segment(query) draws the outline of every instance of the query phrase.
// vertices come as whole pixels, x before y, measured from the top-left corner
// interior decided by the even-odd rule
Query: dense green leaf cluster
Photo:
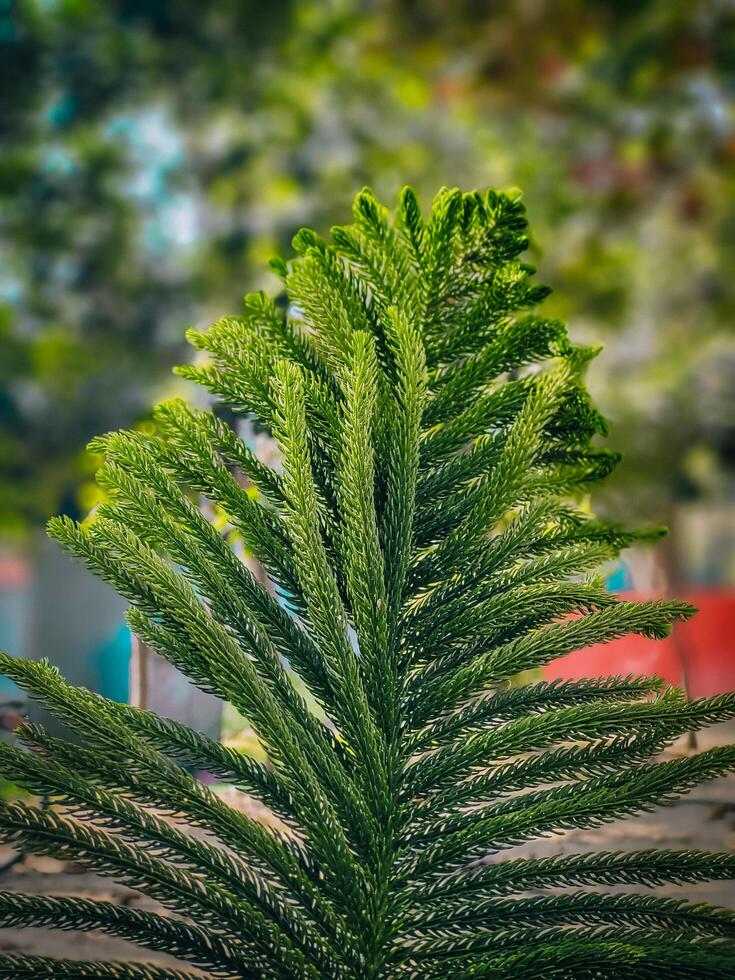
[[[56,519],[50,533],[130,601],[133,631],[203,688],[230,702],[251,721],[269,757],[265,766],[179,724],[70,686],[51,665],[1,658],[2,669],[70,726],[83,745],[67,743],[32,725],[20,732],[28,752],[0,744],[0,771],[55,803],[49,810],[8,803],[0,810],[1,837],[36,853],[65,857],[150,895],[173,917],[79,899],[6,894],[0,897],[0,924],[103,930],[187,961],[215,977],[289,978],[472,977],[644,978],[670,969],[676,977],[732,977],[735,912],[646,894],[611,893],[606,887],[735,878],[735,856],[690,851],[581,854],[554,858],[502,858],[502,851],[567,828],[590,827],[672,801],[695,784],[735,769],[735,747],[664,761],[651,761],[673,738],[735,715],[735,695],[689,701],[657,680],[623,677],[517,686],[512,679],[570,651],[632,633],[661,638],[692,610],[683,602],[624,602],[607,592],[593,570],[643,534],[595,520],[579,503],[589,485],[608,474],[617,457],[593,445],[605,424],[586,394],[581,374],[594,350],[572,345],[562,323],[530,312],[546,293],[519,258],[527,244],[522,204],[509,194],[440,191],[426,219],[408,189],[392,216],[366,190],[356,198],[353,225],[333,229],[329,244],[305,229],[295,238],[296,260],[274,263],[290,300],[288,314],[261,293],[246,297],[246,311],[190,338],[206,359],[180,371],[274,433],[282,462],[270,469],[216,416],[174,400],[157,409],[158,435],[117,432],[96,441],[105,461],[98,478],[109,497],[88,527]],[[194,977],[166,968],[0,956],[0,976]],[[188,773],[191,767],[207,770],[258,798],[278,818],[268,827],[231,806]],[[200,494],[216,505],[267,571],[272,589],[255,578],[196,504]],[[322,709],[313,712],[296,674]]]

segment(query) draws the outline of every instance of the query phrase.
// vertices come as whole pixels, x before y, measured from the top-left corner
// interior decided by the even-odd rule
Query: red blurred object
[[[13,731],[26,722],[27,719],[21,714],[14,710],[4,710],[0,709],[0,726],[7,731]]]
[[[0,588],[4,591],[16,591],[28,587],[30,580],[30,568],[27,562],[14,555],[0,552]]]
[[[691,697],[707,696],[735,690],[735,591],[707,589],[689,592],[681,597],[692,603],[700,611],[687,622],[678,624],[669,638],[657,641],[638,636],[628,636],[606,644],[596,644],[552,661],[544,670],[546,679],[577,679],[587,677],[613,675],[658,675],[671,684],[685,687]],[[652,596],[638,593],[624,593],[624,598],[647,599]]]

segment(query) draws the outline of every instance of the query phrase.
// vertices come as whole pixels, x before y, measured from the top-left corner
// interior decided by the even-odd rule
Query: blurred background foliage
[[[59,510],[77,514],[89,505],[87,440],[98,431],[144,421],[149,404],[169,386],[169,367],[183,357],[182,328],[236,310],[244,291],[276,285],[264,268],[304,223],[324,231],[344,218],[356,189],[368,183],[387,201],[408,181],[427,199],[441,185],[523,187],[533,230],[531,258],[554,290],[547,310],[568,320],[575,338],[603,340],[607,352],[591,369],[590,384],[612,422],[612,443],[626,454],[605,503],[627,518],[668,517],[682,500],[731,498],[735,447],[735,2],[720,0],[255,0],[0,0],[0,531],[17,537]]]

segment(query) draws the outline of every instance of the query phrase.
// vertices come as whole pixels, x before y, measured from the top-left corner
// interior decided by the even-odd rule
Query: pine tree
[[[563,323],[531,312],[547,293],[519,257],[527,245],[523,206],[515,195],[442,190],[425,219],[410,188],[392,216],[365,190],[356,198],[353,225],[333,229],[329,244],[307,229],[295,237],[295,260],[273,262],[288,297],[288,310],[263,294],[246,296],[245,311],[189,338],[207,362],[179,370],[275,435],[283,465],[267,468],[219,417],[176,400],[159,406],[155,436],[123,431],[96,440],[107,499],[89,524],[52,520],[50,533],[130,601],[130,628],[202,688],[228,701],[248,718],[268,755],[265,765],[174,722],[69,685],[50,664],[1,657],[0,668],[65,722],[76,738],[67,742],[32,724],[18,733],[24,749],[0,744],[0,772],[53,803],[47,809],[11,802],[0,807],[0,836],[30,852],[67,858],[158,900],[165,915],[74,897],[0,894],[0,924],[104,931],[174,956],[217,978],[645,978],[669,969],[678,978],[735,977],[735,912],[658,896],[654,885],[735,878],[735,854],[658,850],[532,858],[503,854],[515,846],[567,828],[592,827],[674,801],[692,786],[735,769],[735,746],[655,762],[662,748],[684,733],[735,716],[735,694],[691,701],[656,678],[613,677],[561,683],[516,680],[564,653],[632,633],[659,638],[693,611],[684,602],[625,602],[607,592],[594,570],[634,541],[660,533],[627,529],[592,517],[579,500],[616,465],[617,455],[594,444],[606,426],[583,387],[584,366],[598,351],[571,344]],[[170,980],[196,975],[150,964],[87,963],[2,954],[0,977],[122,977]],[[202,768],[262,801],[275,818],[271,827],[230,806],[189,773]],[[267,571],[272,590],[252,576],[218,528],[225,522]],[[197,507],[202,495],[216,508],[217,527]],[[611,885],[640,885],[642,892],[610,892]]]

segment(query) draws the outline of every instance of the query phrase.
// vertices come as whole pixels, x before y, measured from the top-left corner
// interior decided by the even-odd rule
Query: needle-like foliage
[[[596,351],[572,344],[562,323],[533,312],[546,293],[519,257],[527,245],[523,207],[513,195],[442,190],[425,218],[408,188],[392,215],[366,190],[356,198],[353,225],[333,229],[329,243],[306,229],[295,238],[296,259],[274,263],[289,301],[285,307],[261,294],[246,297],[244,316],[227,318],[190,338],[205,359],[179,371],[264,427],[278,442],[281,463],[271,469],[217,416],[173,400],[158,408],[156,436],[117,432],[95,441],[105,460],[97,478],[109,497],[87,526],[55,519],[50,534],[129,600],[132,630],[205,690],[225,699],[250,720],[268,756],[265,765],[164,718],[70,686],[51,665],[1,657],[2,670],[67,723],[77,738],[67,742],[34,725],[19,732],[24,750],[0,744],[0,771],[51,802],[49,809],[8,802],[0,808],[0,836],[27,851],[67,858],[156,899],[165,915],[71,897],[0,895],[0,924],[106,931],[221,978],[649,978],[732,978],[735,974],[735,912],[656,895],[655,886],[735,877],[735,856],[693,851],[602,852],[541,858],[517,857],[508,849],[569,828],[591,827],[672,802],[694,785],[735,769],[733,746],[656,762],[662,748],[684,733],[735,716],[735,695],[690,700],[655,679],[622,676],[563,683],[513,682],[568,652],[629,634],[660,638],[692,611],[684,602],[625,602],[606,591],[594,570],[638,538],[653,536],[594,519],[579,501],[618,459],[593,443],[606,427],[583,386],[584,366]],[[158,965],[74,962],[2,954],[0,977],[124,977],[168,980],[195,975]],[[228,804],[190,774],[204,769],[263,802],[274,818],[264,824]],[[267,571],[271,588],[252,575],[221,532],[223,521]],[[197,505],[203,496],[218,515],[216,527]]]

